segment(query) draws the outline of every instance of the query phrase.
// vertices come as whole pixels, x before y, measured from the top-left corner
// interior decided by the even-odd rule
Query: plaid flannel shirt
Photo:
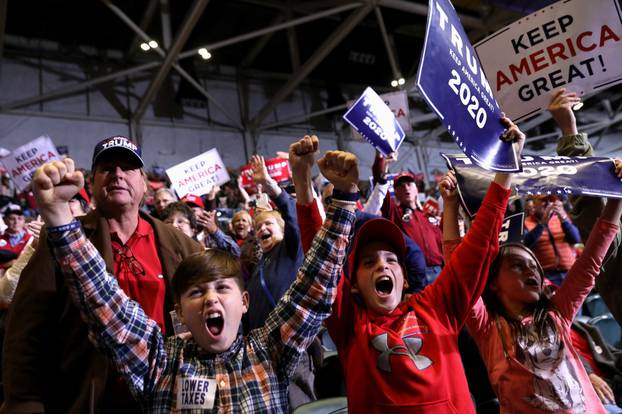
[[[119,287],[114,277],[106,272],[104,261],[79,228],[61,231],[51,228],[48,236],[55,255],[66,278],[70,293],[88,326],[91,340],[111,358],[126,380],[133,394],[146,412],[161,413],[177,412],[177,387],[181,377],[208,377],[216,380],[217,391],[212,412],[225,413],[264,413],[287,412],[287,385],[301,355],[316,335],[322,322],[330,313],[342,267],[351,227],[355,217],[353,212],[333,205],[329,210],[323,227],[315,239],[296,280],[269,316],[264,326],[254,330],[244,337],[240,333],[229,350],[220,354],[211,354],[199,347],[193,340],[170,337],[165,340],[157,324],[148,318],[138,304],[127,297]],[[197,409],[183,412],[205,412]]]

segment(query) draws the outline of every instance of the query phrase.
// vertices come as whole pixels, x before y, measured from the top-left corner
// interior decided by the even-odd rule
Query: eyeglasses
[[[139,276],[145,276],[145,270],[141,263],[137,260],[128,246],[123,246],[123,248],[118,249],[114,249],[116,255],[120,256],[120,261],[121,265],[126,267],[132,274]]]

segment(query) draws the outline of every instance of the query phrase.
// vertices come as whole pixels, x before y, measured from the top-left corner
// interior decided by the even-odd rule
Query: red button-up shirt
[[[165,290],[166,286],[161,265],[156,246],[154,231],[147,221],[139,217],[136,230],[123,245],[116,232],[111,233],[112,246],[114,263],[114,272],[119,285],[128,296],[139,303],[149,317],[158,323],[163,333],[165,329],[165,317],[164,312]]]

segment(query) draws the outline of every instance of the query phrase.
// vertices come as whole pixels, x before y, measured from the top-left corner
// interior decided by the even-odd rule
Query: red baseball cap
[[[187,204],[191,204],[197,207],[204,209],[204,203],[201,197],[193,194],[187,194],[187,195],[183,197],[182,201],[183,201]]]
[[[399,174],[393,178],[394,185],[397,186],[400,180],[406,180],[414,182],[416,181],[416,179],[415,175],[408,171],[404,171]]]
[[[361,249],[371,242],[384,242],[390,245],[393,251],[396,255],[401,265],[406,255],[407,249],[403,233],[398,226],[391,221],[383,218],[375,218],[365,222],[356,233],[352,249],[349,255],[348,260],[350,278],[354,276]]]

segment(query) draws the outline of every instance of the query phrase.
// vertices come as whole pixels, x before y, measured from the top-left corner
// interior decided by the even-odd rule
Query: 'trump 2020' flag
[[[457,14],[448,0],[430,0],[425,43],[420,63],[417,79],[417,84],[427,102],[438,116],[464,153],[477,164],[486,169],[496,171],[515,172],[520,170],[520,165],[512,145],[498,139],[505,129],[500,122],[501,111],[494,97],[478,59],[463,29]]]
[[[614,174],[614,164],[611,159],[599,157],[536,156],[522,156],[523,171],[513,177],[513,186],[517,193],[524,195],[580,195],[622,198],[622,181]],[[467,158],[462,155],[450,155],[442,154],[450,167],[455,171],[458,182],[458,190],[461,203],[469,216],[473,217],[478,210],[494,174],[475,165]]]

